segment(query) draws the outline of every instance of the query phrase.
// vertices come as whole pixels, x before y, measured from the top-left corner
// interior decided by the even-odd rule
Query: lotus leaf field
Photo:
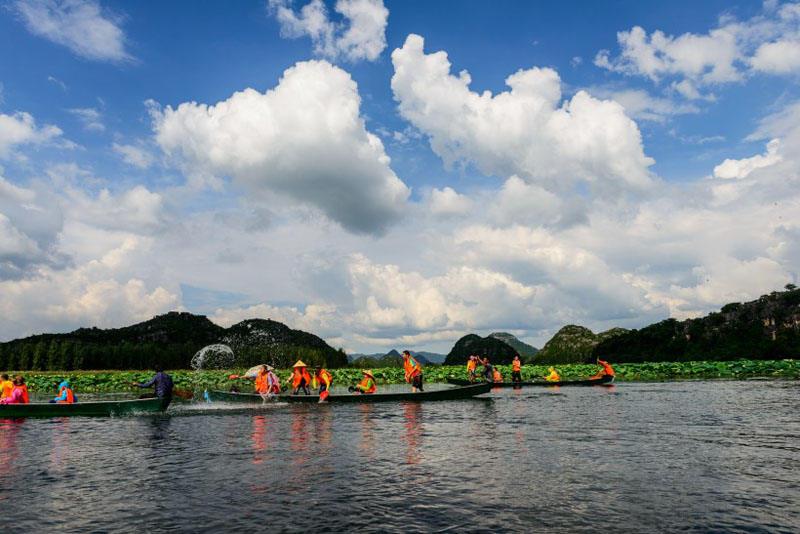
[[[763,377],[787,379],[800,378],[800,360],[737,360],[724,362],[710,361],[631,363],[613,365],[618,382],[631,381],[653,381],[683,379],[741,379],[755,377]],[[55,392],[60,381],[67,378],[75,392],[113,392],[134,391],[131,382],[146,382],[153,374],[149,371],[102,371],[38,372],[34,371],[9,374],[23,374],[31,392]],[[186,390],[213,389],[228,389],[232,383],[228,378],[229,374],[242,373],[243,369],[202,371],[180,370],[167,371],[173,376],[176,388]],[[444,382],[448,378],[467,378],[466,366],[429,366],[424,369],[426,382]],[[557,365],[556,368],[564,381],[585,378],[595,373],[595,365]],[[404,383],[403,368],[372,369],[378,384]],[[362,376],[360,369],[343,368],[331,370],[336,385],[358,384]],[[525,365],[522,369],[522,380],[533,380],[546,374],[548,366]],[[511,371],[510,366],[498,366],[505,378],[509,379]],[[289,369],[277,372],[282,381],[290,376]]]

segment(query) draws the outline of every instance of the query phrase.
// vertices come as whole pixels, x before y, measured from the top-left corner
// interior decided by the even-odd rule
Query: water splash
[[[193,357],[190,364],[192,369],[196,371],[212,369],[231,369],[234,365],[234,352],[228,345],[222,344],[214,344],[203,347]]]

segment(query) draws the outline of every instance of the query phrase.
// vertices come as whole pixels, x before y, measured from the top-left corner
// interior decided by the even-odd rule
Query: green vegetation
[[[669,319],[638,330],[629,331],[600,342],[593,350],[592,357],[617,362],[688,362],[698,360],[728,361],[744,358],[755,360],[773,360],[798,357],[800,353],[800,290],[788,283],[786,292],[774,292],[749,303],[730,303],[702,318],[680,321]]]
[[[533,359],[533,363],[540,364],[568,364],[587,363],[595,361],[593,351],[597,345],[603,341],[625,333],[626,329],[614,328],[595,335],[590,329],[576,325],[567,325],[560,329],[558,333],[546,343]]]
[[[653,381],[692,378],[699,379],[739,379],[751,377],[800,378],[800,360],[738,360],[725,362],[707,361],[614,364],[618,382],[631,381]],[[153,374],[149,371],[37,372],[33,371],[23,373],[31,391],[39,394],[51,392],[55,393],[60,380],[68,379],[75,392],[121,391],[141,391],[130,386],[130,382],[146,382]],[[249,382],[227,380],[231,373],[241,373],[244,369],[194,372],[185,370],[170,371],[177,389],[189,390],[218,389],[228,390],[233,383],[246,390]],[[448,378],[468,379],[465,365],[425,367],[424,372],[426,382],[444,382]],[[563,379],[570,380],[586,378],[596,372],[595,365],[574,364],[556,366]],[[372,370],[378,384],[404,383],[404,372],[402,368],[391,367]],[[346,385],[357,384],[362,378],[361,370],[350,368],[331,369],[334,379],[334,385]],[[522,380],[534,380],[548,373],[546,365],[525,365],[522,369]],[[506,381],[510,378],[511,366],[501,364],[500,369]],[[289,376],[289,370],[278,371],[279,378],[285,381]]]

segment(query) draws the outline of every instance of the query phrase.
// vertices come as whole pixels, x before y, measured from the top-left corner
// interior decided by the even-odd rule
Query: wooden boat
[[[409,392],[362,394],[330,394],[327,399],[328,403],[351,402],[419,401],[452,400],[469,398],[489,392],[492,387],[491,384],[482,383],[463,387],[457,387],[413,393]],[[211,401],[230,402],[260,403],[264,402],[260,394],[252,393],[214,391],[209,391],[208,396]],[[274,399],[282,402],[299,403],[316,403],[320,401],[318,395],[284,395],[275,396]]]
[[[161,411],[165,410],[168,404],[158,397],[145,399],[79,402],[72,404],[30,403],[22,404],[0,404],[0,418],[16,417],[48,417],[71,416],[106,416]]]
[[[550,382],[542,380],[538,381],[504,382],[497,382],[491,383],[491,387],[500,387],[504,388],[517,387],[544,386],[546,387],[555,386],[589,386],[608,385],[613,382],[614,377],[609,375],[604,375],[602,378],[593,380],[584,380],[566,381]],[[459,386],[469,385],[469,381],[464,379],[454,379],[448,378],[446,382]]]

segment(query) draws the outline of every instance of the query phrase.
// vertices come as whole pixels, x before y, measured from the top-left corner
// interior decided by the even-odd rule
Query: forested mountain
[[[488,336],[504,342],[519,352],[523,359],[527,360],[533,357],[539,350],[539,349],[523,342],[510,333],[504,332],[494,332]]]
[[[444,365],[465,365],[470,355],[476,355],[489,358],[493,364],[509,364],[517,354],[517,350],[510,346],[504,342],[489,336],[482,338],[475,334],[470,334],[458,340],[449,354],[445,358]]]
[[[276,321],[257,319],[246,320],[226,329],[213,323],[204,316],[181,312],[169,312],[139,324],[116,329],[82,328],[66,334],[42,334],[0,344],[0,369],[39,370],[145,369],[159,362],[167,368],[189,368],[193,356],[202,348],[212,344],[220,343],[230,346],[233,351],[231,366],[246,367],[260,363],[267,363],[280,368],[291,366],[298,358],[310,365],[323,364],[329,367],[340,367],[348,365],[345,352],[335,350],[317,336],[298,330],[293,330]]]
[[[559,330],[557,334],[547,342],[534,358],[534,362],[538,364],[558,364],[587,363],[594,360],[593,354],[594,348],[602,341],[624,333],[627,330],[620,328],[615,328],[595,335],[590,329],[575,325],[567,325]]]
[[[789,283],[785,292],[774,292],[747,303],[731,303],[704,317],[682,321],[670,319],[605,340],[594,347],[593,356],[617,362],[669,361],[756,359],[794,359],[800,357],[800,290]]]

